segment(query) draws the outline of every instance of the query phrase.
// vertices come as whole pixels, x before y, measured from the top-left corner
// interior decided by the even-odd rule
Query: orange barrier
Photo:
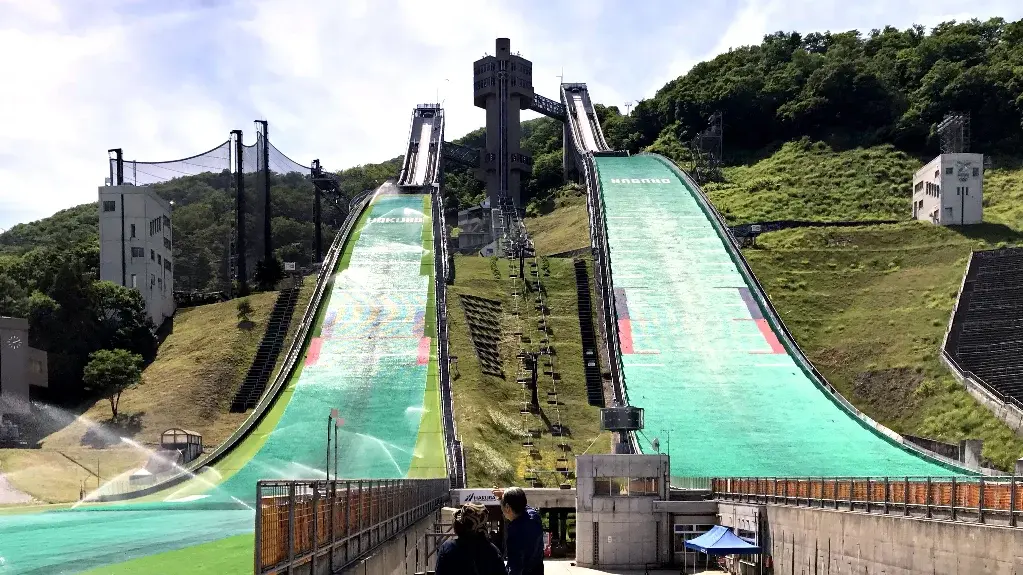
[[[773,504],[791,504],[842,509],[866,509],[870,512],[872,506],[883,510],[918,508],[933,509],[947,508],[955,520],[957,511],[976,512],[982,521],[985,513],[1008,514],[1010,525],[1017,526],[1017,515],[1023,515],[1023,478],[1009,477],[941,477],[927,478],[907,477],[887,478],[720,478],[711,480],[711,489],[715,496],[729,500]]]
[[[261,575],[279,572],[289,567],[319,560],[329,561],[333,570],[357,559],[391,536],[440,508],[448,497],[448,480],[333,481],[260,481],[256,520],[255,573]]]

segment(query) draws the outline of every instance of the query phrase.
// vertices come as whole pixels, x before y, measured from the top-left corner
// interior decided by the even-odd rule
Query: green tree
[[[266,291],[273,290],[276,285],[284,276],[283,263],[279,260],[275,258],[268,260],[261,260],[257,263],[255,272],[253,279],[260,290]]]
[[[248,298],[242,298],[236,303],[237,311],[237,317],[242,322],[250,322],[250,317],[253,311],[253,306]]]
[[[101,394],[107,398],[110,404],[113,418],[117,419],[119,402],[121,392],[138,384],[141,380],[143,359],[138,355],[122,349],[99,350],[89,355],[90,359],[83,372],[83,379],[86,385],[96,392]]]
[[[141,356],[146,363],[151,362],[155,357],[157,347],[156,328],[146,312],[145,303],[139,291],[121,286],[108,281],[97,281],[90,285],[90,306],[97,331],[96,336],[102,347],[113,349],[124,349]]]

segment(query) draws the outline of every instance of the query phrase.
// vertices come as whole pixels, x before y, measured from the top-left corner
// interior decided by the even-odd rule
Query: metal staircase
[[[244,380],[231,405],[231,412],[243,412],[256,406],[265,390],[285,341],[301,287],[301,280],[293,286],[280,291],[267,323],[266,330]]]
[[[597,342],[594,330],[592,305],[589,286],[589,276],[585,260],[577,259],[574,262],[578,307],[578,312],[581,335],[584,373],[587,391],[587,398],[590,405],[605,407]]]

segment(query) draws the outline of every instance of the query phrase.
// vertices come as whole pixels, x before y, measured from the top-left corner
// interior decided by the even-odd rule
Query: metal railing
[[[574,104],[566,92],[566,85],[562,84],[561,95],[566,107],[566,115],[574,146],[579,159],[585,182],[592,251],[594,258],[594,277],[597,294],[600,301],[599,310],[600,326],[604,350],[607,356],[615,402],[621,405],[629,405],[629,400],[624,375],[612,276],[610,249],[607,239],[606,215],[603,208],[602,193],[596,166],[591,155],[582,147],[583,140],[574,110]],[[639,446],[635,433],[627,433],[624,443],[628,444],[634,453],[640,453]]]
[[[1021,527],[1020,518],[1023,514],[1023,479],[1014,476],[996,478],[974,477],[902,477],[801,478],[718,478],[711,481],[712,494],[716,500],[755,504],[775,504],[898,515],[983,523],[993,519],[1012,527]]]
[[[675,489],[696,490],[706,491],[711,489],[713,479],[709,477],[692,477],[670,476],[669,481],[670,487]]]
[[[254,570],[255,575],[290,573],[297,567],[303,566],[303,572],[315,573],[327,566],[330,573],[342,570],[364,557],[389,539],[439,510],[450,499],[447,479],[407,480],[258,481],[257,486],[257,499],[255,521]]]
[[[457,431],[453,411],[453,400],[450,382],[447,307],[447,279],[449,275],[446,230],[442,200],[439,185],[433,189],[432,198],[434,245],[434,276],[436,316],[436,336],[438,344],[438,365],[439,385],[441,393],[442,422],[445,438],[446,466],[452,489],[464,486],[464,466],[458,446]]]
[[[965,467],[962,463],[925,449],[910,442],[897,433],[866,415],[845,398],[810,361],[787,328],[759,280],[753,271],[734,238],[724,218],[707,197],[700,186],[685,172],[679,168],[670,160],[658,154],[641,153],[657,159],[689,187],[721,239],[725,240],[725,247],[740,273],[750,285],[752,295],[760,305],[768,322],[778,332],[779,340],[809,379],[841,408],[854,417],[869,430],[907,450],[929,459],[946,468],[959,473],[973,474],[978,472]]]

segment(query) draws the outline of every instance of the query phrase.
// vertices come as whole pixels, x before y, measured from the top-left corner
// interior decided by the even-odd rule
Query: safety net
[[[956,473],[922,457],[877,432],[840,407],[797,364],[764,314],[757,296],[736,267],[723,242],[691,190],[664,164],[653,156],[595,157],[605,207],[615,303],[618,312],[624,376],[630,403],[645,409],[645,436],[670,440],[672,475],[693,477],[750,476],[820,476],[947,475]],[[641,441],[644,450],[650,450],[650,441]]]
[[[162,197],[172,203],[172,219],[182,218],[189,222],[186,228],[193,233],[174,235],[173,255],[175,291],[228,291],[237,272],[237,254],[240,249],[237,228],[238,181],[236,176],[239,165],[243,176],[245,217],[243,238],[247,280],[252,279],[258,262],[266,257],[268,250],[278,259],[305,265],[315,260],[314,209],[314,188],[310,177],[312,169],[290,159],[258,130],[254,142],[239,148],[233,138],[205,152],[182,159],[167,161],[145,161],[124,158],[119,167],[117,158],[109,158],[110,182],[139,186],[151,186]],[[325,225],[323,233],[328,240],[335,228]],[[266,232],[268,222],[271,232],[268,246]],[[285,218],[298,222],[298,226],[278,218]],[[203,206],[192,206],[201,199]]]

